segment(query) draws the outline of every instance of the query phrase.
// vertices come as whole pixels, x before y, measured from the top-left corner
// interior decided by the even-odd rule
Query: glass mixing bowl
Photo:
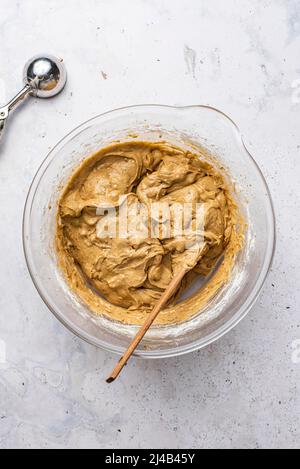
[[[183,142],[202,146],[219,159],[235,183],[238,201],[242,207],[248,226],[245,244],[236,261],[231,279],[205,307],[195,317],[181,324],[152,327],[134,354],[146,358],[159,358],[180,355],[208,345],[229,331],[247,314],[260,293],[272,261],[275,243],[275,220],[270,194],[261,171],[245,147],[240,133],[233,121],[220,111],[206,106],[175,107],[156,105],[142,105],[119,109],[97,116],[78,127],[57,144],[42,163],[31,185],[25,207],[23,226],[24,251],[31,277],[40,295],[53,314],[71,331],[91,344],[119,354],[123,353],[137,330],[137,326],[127,326],[104,317],[94,315],[69,288],[58,268],[54,243],[57,204],[62,189],[73,171],[84,159],[100,148],[116,140],[130,140],[134,138],[155,141],[162,138],[179,145]]]

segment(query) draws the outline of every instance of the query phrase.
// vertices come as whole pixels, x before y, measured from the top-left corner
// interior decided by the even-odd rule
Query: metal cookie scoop
[[[6,106],[0,107],[0,141],[3,134],[3,130],[10,111],[15,107],[29,95],[40,98],[49,98],[55,96],[61,92],[65,86],[67,79],[66,69],[62,61],[50,55],[45,54],[34,57],[25,64],[23,75],[25,86]]]

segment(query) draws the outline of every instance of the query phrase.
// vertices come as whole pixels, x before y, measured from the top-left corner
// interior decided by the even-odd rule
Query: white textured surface
[[[7,98],[19,89],[23,64],[27,58],[43,50],[63,57],[68,67],[69,77],[68,87],[60,97],[50,101],[33,100],[11,117],[5,140],[0,147],[0,339],[7,344],[7,365],[0,365],[0,448],[35,447],[173,448],[200,447],[212,448],[300,447],[300,364],[292,363],[292,342],[299,339],[300,259],[299,245],[300,105],[292,102],[292,82],[300,77],[300,5],[298,0],[143,0],[0,0],[0,79],[5,81]],[[37,294],[28,275],[22,251],[21,231],[22,213],[27,191],[37,168],[51,147],[72,128],[91,116],[116,107],[149,102],[173,104],[209,104],[224,110],[239,123],[249,148],[262,168],[272,191],[277,218],[278,244],[274,264],[260,299],[249,315],[235,330],[207,349],[176,359],[148,362],[132,360],[117,383],[108,387],[103,379],[117,358],[85,344],[65,330],[49,312]]]

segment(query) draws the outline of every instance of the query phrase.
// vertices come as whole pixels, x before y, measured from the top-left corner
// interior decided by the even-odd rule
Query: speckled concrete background
[[[44,50],[63,57],[68,67],[69,83],[65,93],[53,101],[33,101],[12,116],[6,137],[0,148],[0,361],[4,362],[3,348],[6,343],[6,363],[0,363],[0,447],[5,448],[239,448],[297,448],[300,440],[300,353],[292,348],[299,346],[300,254],[299,250],[300,100],[300,5],[298,0],[192,0],[185,2],[178,0],[64,0],[0,0],[0,92],[4,101],[20,88],[23,63],[33,54]],[[260,299],[249,315],[235,330],[207,349],[176,359],[148,362],[132,360],[117,383],[109,387],[102,380],[115,362],[115,357],[85,344],[65,330],[51,315],[37,294],[28,275],[22,251],[21,234],[22,213],[26,194],[37,168],[51,147],[72,128],[91,116],[116,107],[147,102],[174,104],[210,104],[224,110],[239,123],[248,146],[263,170],[273,195],[277,219],[278,244],[274,264]]]

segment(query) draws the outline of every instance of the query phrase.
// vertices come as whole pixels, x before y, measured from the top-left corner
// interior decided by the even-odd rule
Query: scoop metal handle
[[[0,108],[0,139],[1,139],[5,125],[7,119],[10,111],[14,108],[29,95],[31,90],[31,86],[27,83],[22,90],[12,99],[10,100],[8,104]]]

